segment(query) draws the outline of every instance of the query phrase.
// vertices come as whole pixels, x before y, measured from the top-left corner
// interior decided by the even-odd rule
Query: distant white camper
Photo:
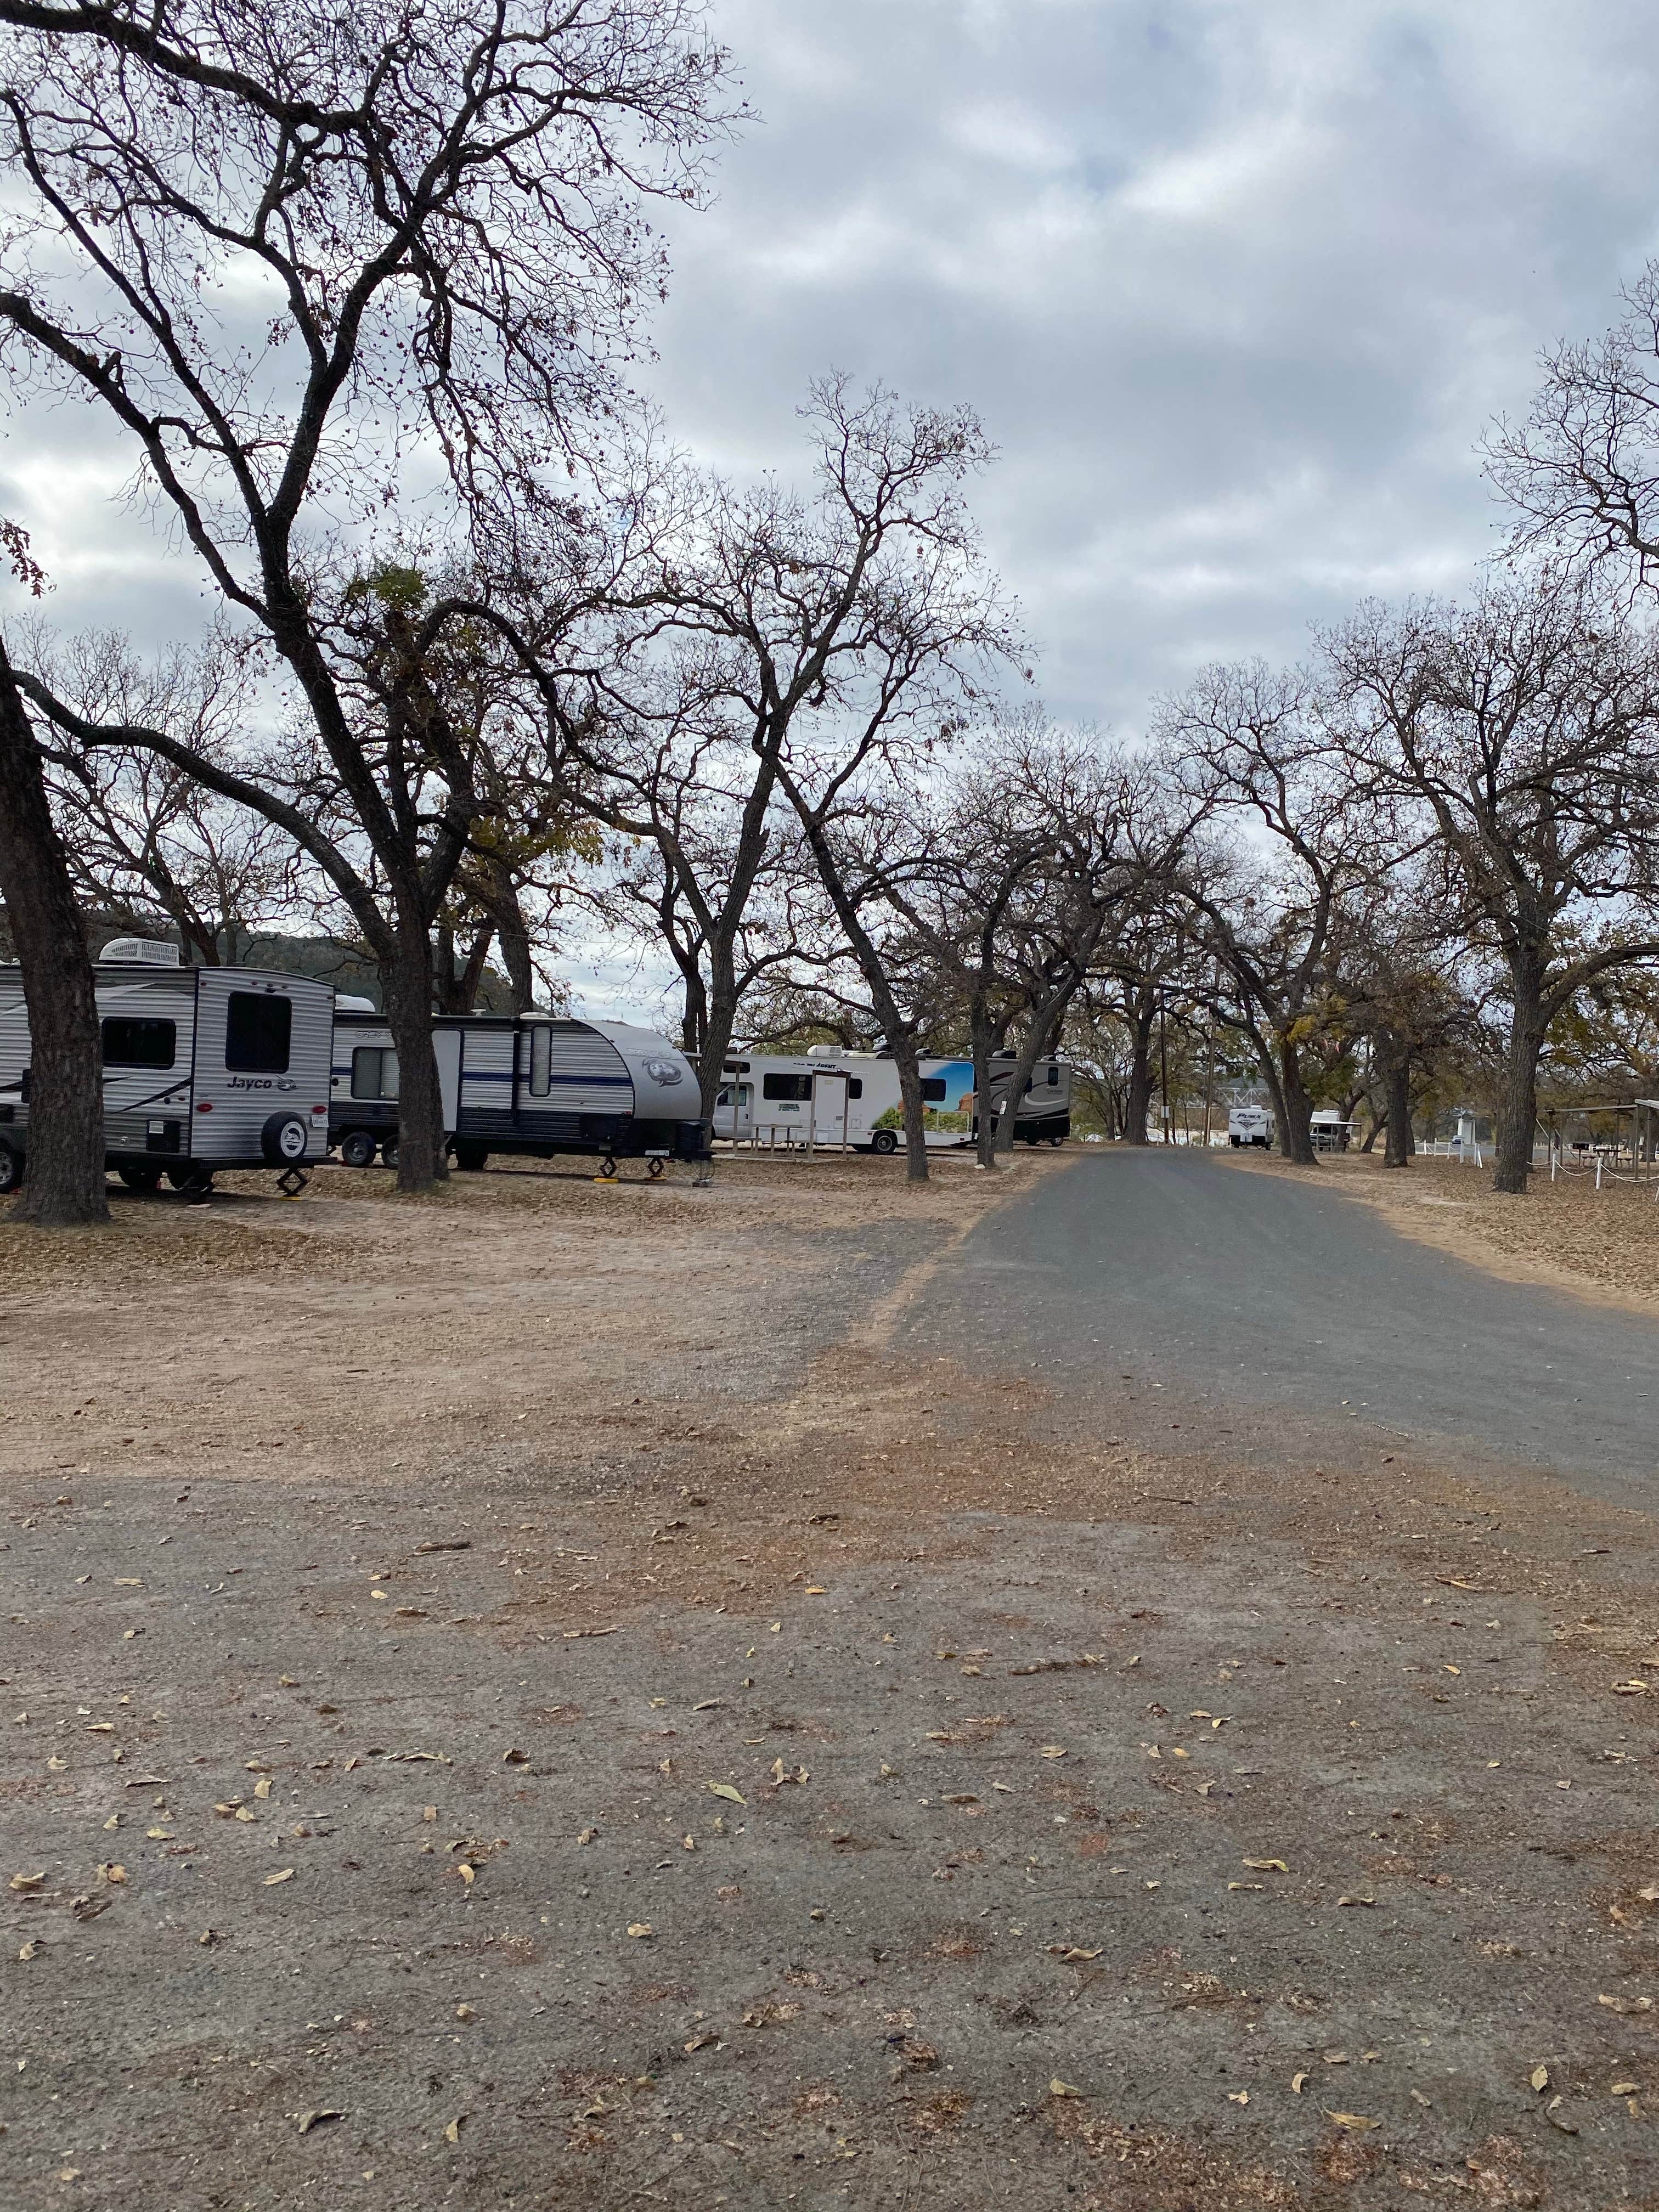
[[[173,1188],[205,1194],[217,1169],[266,1167],[296,1174],[326,1156],[333,987],[303,976],[236,967],[182,968],[176,946],[131,938],[107,945],[94,969],[100,1027],[107,1164],[131,1189],[153,1192],[165,1176]],[[19,969],[0,965],[0,1194],[17,1188],[27,1172],[30,1031]]]
[[[842,1146],[882,1154],[894,1153],[902,1141],[903,1122],[897,1064],[883,1054],[847,1053],[823,1045],[799,1055],[733,1053],[727,1060],[714,1108],[714,1134],[733,1143],[805,1145]],[[978,1126],[972,1062],[963,1059],[925,1058],[921,1064],[927,1145],[931,1148],[962,1147],[974,1143]],[[1016,1117],[1015,1137],[1022,1142],[1060,1145],[1070,1133],[1071,1071],[1064,1062],[1052,1059],[1037,1061]],[[1000,1114],[1012,1073],[1012,1054],[994,1061],[991,1106]]]
[[[1228,1139],[1232,1147],[1251,1146],[1270,1150],[1274,1138],[1274,1117],[1269,1109],[1255,1105],[1231,1107],[1228,1117]]]

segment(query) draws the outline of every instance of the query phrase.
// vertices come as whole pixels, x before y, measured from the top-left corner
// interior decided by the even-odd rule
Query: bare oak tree
[[[0,359],[16,384],[91,404],[122,440],[140,496],[198,564],[223,609],[268,641],[299,699],[373,866],[341,866],[338,839],[307,845],[383,969],[404,1070],[400,1184],[417,1189],[441,1169],[441,1114],[429,1045],[431,930],[477,814],[476,786],[443,781],[458,757],[423,658],[441,643],[448,614],[430,603],[416,616],[380,594],[388,710],[366,739],[350,695],[364,659],[338,656],[357,579],[388,567],[371,544],[406,487],[452,486],[457,532],[488,525],[498,543],[548,504],[547,480],[617,396],[617,363],[662,278],[662,256],[641,214],[650,196],[695,197],[700,155],[720,121],[721,56],[705,39],[695,0],[501,0],[484,11],[447,0],[411,15],[403,0],[366,0],[340,18],[289,0],[162,0],[140,15],[84,0],[0,0],[0,135],[12,187],[0,234]],[[107,741],[82,719],[79,741],[143,744],[295,835],[301,815],[254,775],[228,776],[179,741],[129,726]]]
[[[1659,657],[1650,639],[1561,572],[1545,568],[1492,580],[1465,607],[1425,601],[1400,611],[1368,608],[1325,643],[1348,709],[1342,738],[1357,784],[1372,796],[1414,813],[1423,839],[1437,839],[1475,942],[1502,963],[1510,1010],[1493,1187],[1511,1193],[1525,1191],[1535,1137],[1537,1066],[1551,1023],[1583,987],[1608,972],[1659,955],[1652,920],[1659,850]]]

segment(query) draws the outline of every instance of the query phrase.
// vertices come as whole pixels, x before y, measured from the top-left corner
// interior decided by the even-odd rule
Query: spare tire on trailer
[[[308,1128],[306,1121],[295,1112],[272,1114],[266,1121],[261,1133],[261,1152],[267,1164],[284,1168],[295,1165],[304,1159],[308,1144]]]

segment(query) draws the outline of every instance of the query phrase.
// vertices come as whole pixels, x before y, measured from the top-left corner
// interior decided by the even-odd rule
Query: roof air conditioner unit
[[[106,963],[175,968],[181,966],[179,948],[173,944],[134,938],[121,938],[108,942],[98,957]]]

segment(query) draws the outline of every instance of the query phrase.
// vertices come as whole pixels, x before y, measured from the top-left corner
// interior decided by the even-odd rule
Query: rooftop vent
[[[100,962],[177,969],[181,965],[179,947],[173,944],[134,938],[120,938],[108,943],[99,956]]]

